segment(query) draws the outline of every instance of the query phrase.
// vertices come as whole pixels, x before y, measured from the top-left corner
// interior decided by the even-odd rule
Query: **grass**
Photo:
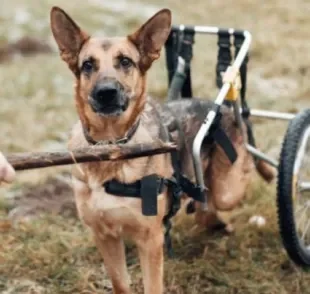
[[[175,23],[210,25],[247,29],[253,34],[248,79],[248,99],[251,106],[255,108],[295,112],[307,107],[310,91],[308,65],[310,61],[308,37],[310,3],[305,0],[285,2],[278,0],[266,2],[241,0],[236,2],[231,0],[196,1],[194,5],[181,5],[179,0],[135,1],[118,0],[111,2],[95,0],[87,2],[48,0],[41,1],[13,0],[5,3],[5,9],[0,9],[0,45],[26,35],[36,36],[48,41],[56,50],[49,28],[49,11],[52,5],[59,5],[69,12],[83,28],[96,34],[120,35],[129,33],[160,7],[172,8]],[[111,288],[99,255],[87,230],[74,215],[61,213],[56,204],[63,197],[71,199],[70,189],[66,183],[68,166],[48,169],[18,173],[18,178],[12,186],[0,189],[0,293],[111,293]],[[275,184],[267,185],[255,177],[246,201],[231,216],[237,228],[233,235],[227,236],[191,230],[193,223],[190,217],[178,219],[173,234],[177,260],[165,260],[165,275],[166,293],[310,293],[309,287],[310,277],[308,273],[297,268],[289,261],[283,249],[277,227],[275,200]],[[74,107],[72,92],[73,77],[56,53],[28,58],[15,58],[11,63],[0,64],[1,101],[0,116],[1,120],[0,149],[7,153],[12,152],[61,149],[65,147],[68,132],[77,118]],[[194,91],[197,96],[212,97],[218,92],[215,86],[216,39],[212,37],[196,37],[193,65]],[[255,119],[255,132],[259,148],[277,158],[287,123]],[[163,56],[154,66],[149,77],[149,92],[160,99],[166,94],[166,76]],[[17,199],[22,208],[31,214],[41,212],[43,216],[30,222],[10,223],[8,216],[12,211],[12,198]],[[130,270],[135,293],[142,293],[141,273],[131,250]],[[266,218],[267,225],[261,228],[248,224],[249,217],[257,214]],[[43,210],[44,206],[56,208],[52,212]]]

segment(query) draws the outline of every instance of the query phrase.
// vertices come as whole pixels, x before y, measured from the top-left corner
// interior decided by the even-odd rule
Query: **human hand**
[[[0,185],[3,183],[10,183],[14,181],[15,177],[15,172],[14,168],[10,165],[2,153],[0,151]]]

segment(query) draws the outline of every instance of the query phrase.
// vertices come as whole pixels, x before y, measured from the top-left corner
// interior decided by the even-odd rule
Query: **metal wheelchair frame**
[[[218,94],[214,102],[214,107],[210,110],[195,137],[192,148],[192,154],[196,179],[196,181],[203,194],[206,188],[204,185],[203,173],[200,156],[202,143],[206,136],[208,136],[209,131],[215,119],[220,107],[227,99],[227,95],[232,86],[232,81],[225,81],[222,85]],[[252,36],[250,32],[246,31],[235,30],[231,28],[227,29],[222,29],[218,27],[206,26],[191,26],[180,25],[172,27],[172,33],[178,32],[194,34],[207,34],[216,35],[225,34],[231,36],[242,36],[244,39],[241,46],[230,67],[238,73],[247,56],[250,46],[252,40]],[[294,114],[254,109],[250,111],[250,115],[253,116],[272,119],[277,119],[289,121],[295,117]],[[271,158],[250,144],[246,144],[247,149],[254,157],[265,161],[274,167],[278,167],[278,163],[275,159]],[[243,119],[242,114],[242,109],[239,105],[238,99],[234,99],[229,101],[231,103],[238,126],[240,128]],[[185,66],[186,62],[181,54],[177,57],[177,65],[174,70],[185,73]],[[207,202],[205,201],[201,207],[203,210],[207,210]],[[233,81],[237,78],[237,74],[234,75]]]

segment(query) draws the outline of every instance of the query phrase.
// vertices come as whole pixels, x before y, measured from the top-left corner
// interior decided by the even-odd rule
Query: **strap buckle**
[[[236,101],[239,95],[240,90],[242,86],[241,83],[240,75],[239,70],[231,66],[229,66],[223,75],[223,83],[228,83],[230,84],[230,88],[226,96],[226,100],[232,101]]]

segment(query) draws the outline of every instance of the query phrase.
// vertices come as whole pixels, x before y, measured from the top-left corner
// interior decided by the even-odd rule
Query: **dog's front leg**
[[[157,226],[159,228],[153,227],[141,238],[137,244],[138,248],[141,267],[143,276],[144,292],[146,294],[163,294],[163,250],[164,238],[161,226]]]
[[[95,240],[97,247],[101,254],[103,258],[105,267],[112,282],[114,294],[131,294],[130,288],[129,277],[127,270],[124,243],[120,237],[107,236],[102,239],[97,235],[95,233]]]
[[[90,227],[92,228],[96,245],[102,256],[109,276],[112,281],[113,287],[113,292],[116,294],[129,294],[130,290],[129,279],[126,264],[124,245],[120,237],[107,235],[103,234],[101,229],[97,222],[93,211],[88,208],[87,202],[91,196],[91,190],[83,179],[75,171],[73,178],[73,187],[76,203],[80,218]]]

